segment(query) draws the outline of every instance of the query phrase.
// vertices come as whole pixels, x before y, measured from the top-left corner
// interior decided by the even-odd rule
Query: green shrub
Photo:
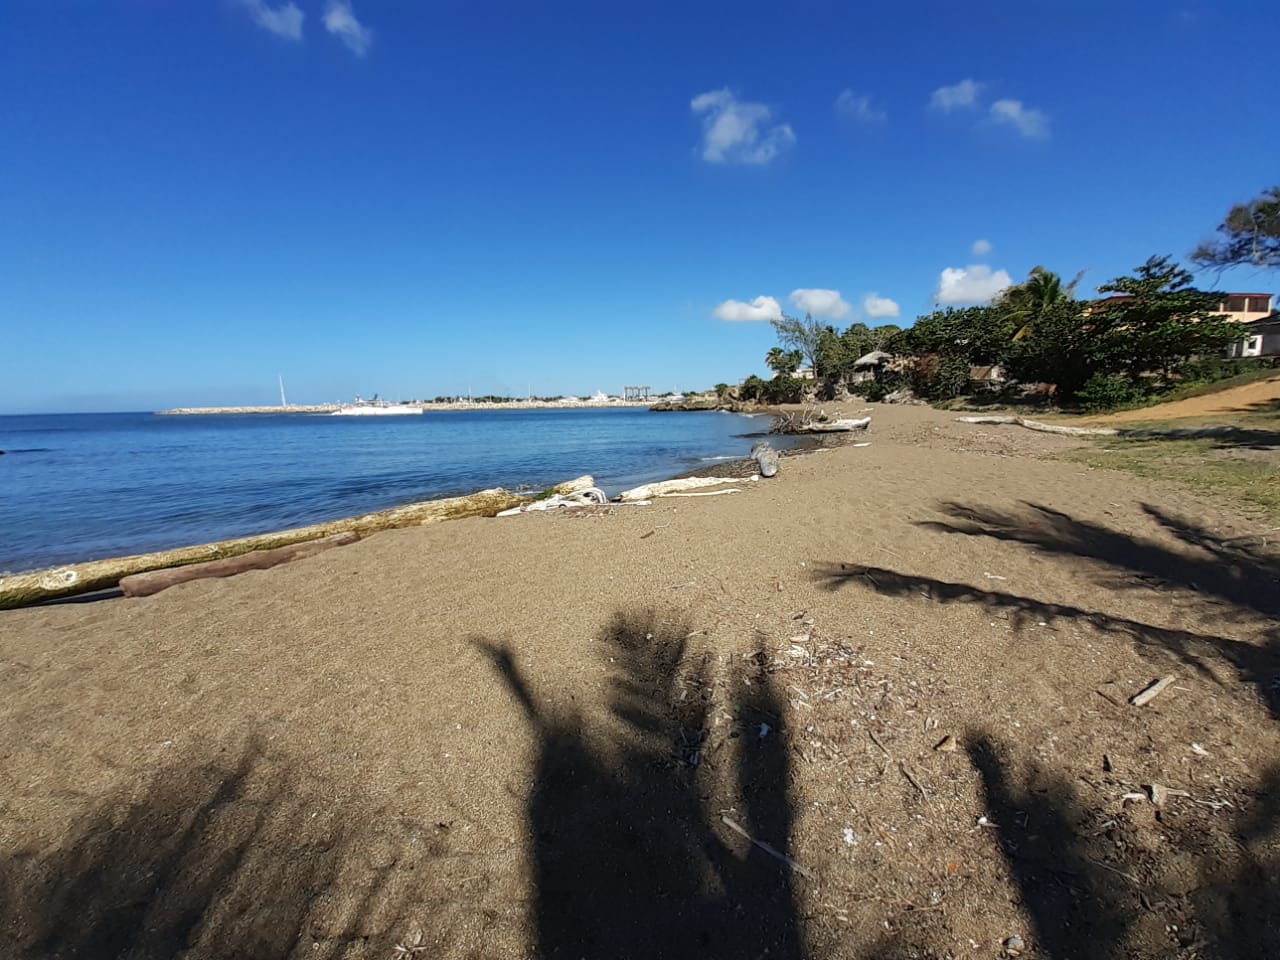
[[[1149,396],[1148,392],[1125,377],[1116,375],[1093,374],[1077,393],[1075,399],[1085,411],[1098,412],[1140,402]]]
[[[764,401],[771,404],[790,403],[798,403],[803,400],[804,388],[804,381],[799,378],[783,374],[780,374],[772,379],[764,382],[762,392]]]

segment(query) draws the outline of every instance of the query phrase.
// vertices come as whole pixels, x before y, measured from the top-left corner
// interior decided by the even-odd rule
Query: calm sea
[[[766,421],[721,413],[654,414],[642,408],[429,412],[419,417],[353,418],[318,415],[156,416],[149,413],[73,415],[0,416],[0,563],[0,571],[14,571],[200,543],[329,520],[420,500],[468,493],[491,486],[536,490],[589,472],[608,493],[692,469],[711,460],[746,456],[753,441],[743,435],[764,429]]]

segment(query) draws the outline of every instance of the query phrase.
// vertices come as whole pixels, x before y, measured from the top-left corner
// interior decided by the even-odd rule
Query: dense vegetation
[[[1218,361],[1227,345],[1240,337],[1240,327],[1211,312],[1217,309],[1221,295],[1194,289],[1191,274],[1166,257],[1152,257],[1129,275],[1116,278],[1098,288],[1104,300],[1079,300],[1075,295],[1082,273],[1066,284],[1052,271],[1036,266],[1025,281],[1007,289],[989,305],[939,310],[919,318],[909,329],[887,326],[873,329],[857,322],[842,332],[811,319],[785,316],[774,325],[783,346],[772,349],[765,360],[776,376],[768,382],[752,376],[740,387],[740,397],[776,403],[799,400],[808,386],[815,386],[819,396],[836,396],[843,387],[874,400],[904,386],[927,400],[947,400],[972,391],[971,367],[1000,367],[1004,397],[1037,383],[1057,401],[1095,410],[1137,402],[1191,381],[1204,382],[1241,369]],[[895,361],[880,365],[872,379],[854,378],[854,363],[877,349],[894,355]],[[805,361],[813,372],[813,380],[801,380],[795,375]],[[994,394],[998,387],[990,383],[983,385]]]

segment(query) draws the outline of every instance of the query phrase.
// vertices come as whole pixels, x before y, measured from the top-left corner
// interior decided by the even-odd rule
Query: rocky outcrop
[[[673,399],[659,402],[650,406],[649,411],[654,412],[714,411],[723,408],[728,409],[728,406],[716,397],[687,397],[677,400]]]

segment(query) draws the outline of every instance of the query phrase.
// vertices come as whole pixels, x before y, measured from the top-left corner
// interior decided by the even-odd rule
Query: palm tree
[[[1013,338],[1016,342],[1033,333],[1035,322],[1052,307],[1075,299],[1075,292],[1086,271],[1082,270],[1069,283],[1064,286],[1059,275],[1041,266],[1035,266],[1029,273],[1028,278],[1024,283],[1008,288],[1001,296],[997,304],[1004,308],[1008,317],[1021,325]]]
[[[765,357],[765,364],[777,374],[782,375],[793,375],[803,361],[803,355],[797,350],[787,351],[780,347],[773,347]]]

